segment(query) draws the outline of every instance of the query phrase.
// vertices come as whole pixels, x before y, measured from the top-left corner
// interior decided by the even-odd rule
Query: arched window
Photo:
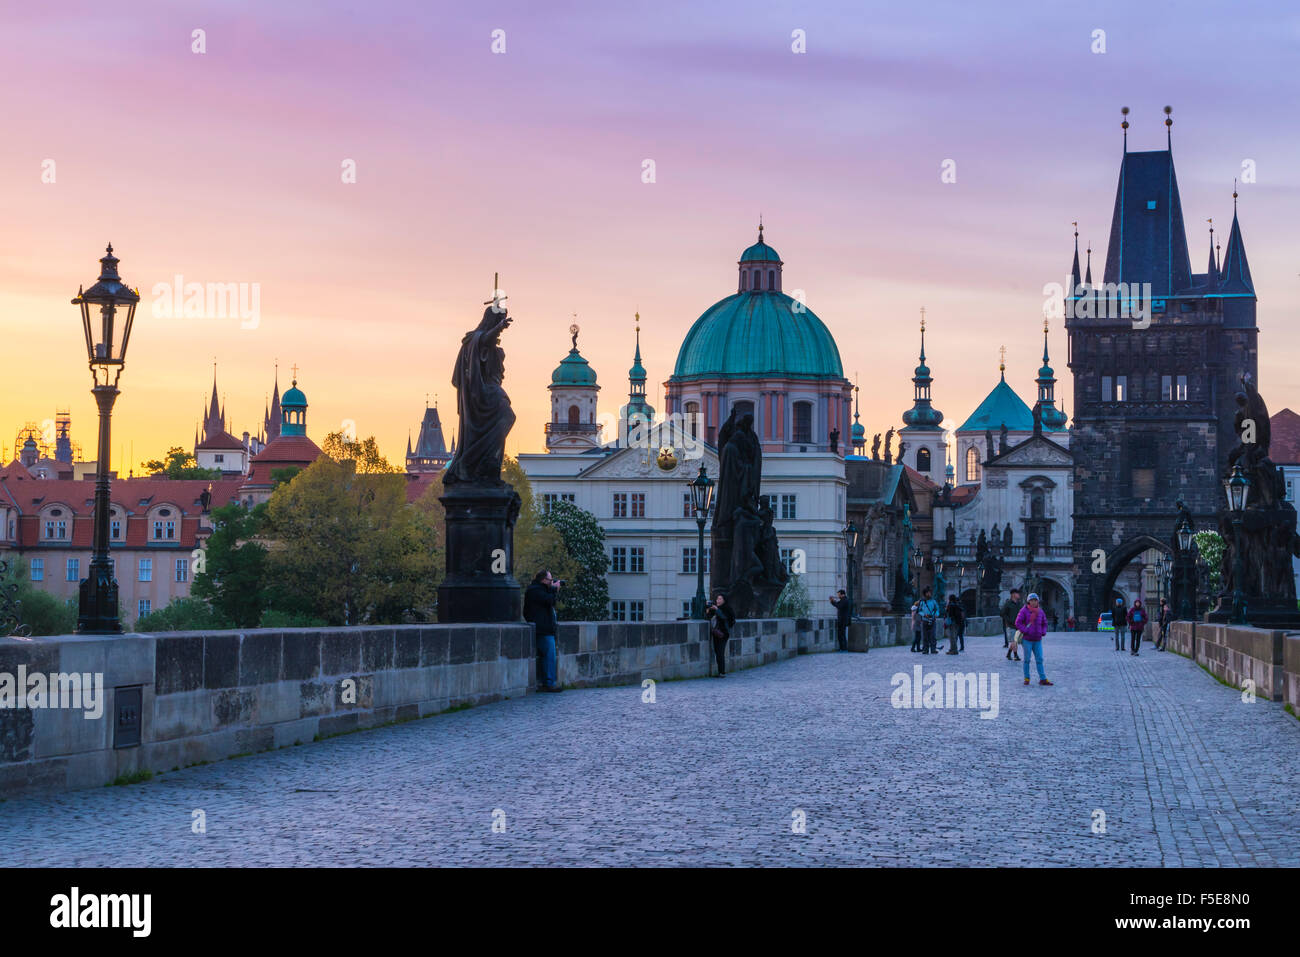
[[[813,406],[811,402],[800,401],[794,403],[792,408],[793,416],[792,441],[796,443],[809,443],[813,442],[812,433],[812,420]]]
[[[746,291],[748,284],[748,274],[742,269],[740,280],[740,287],[742,291]]]
[[[685,404],[685,413],[687,418],[686,427],[691,437],[694,438],[699,438],[699,402],[692,401]]]
[[[1031,494],[1030,511],[1031,509],[1031,517],[1035,519],[1042,519],[1045,515],[1045,492],[1041,489],[1035,489]]]
[[[776,274],[774,269],[770,269],[768,272],[768,284],[767,288],[770,290],[775,290],[776,284]]]
[[[754,403],[749,400],[739,400],[733,403],[733,409],[739,415],[754,414]]]
[[[966,482],[978,482],[980,477],[980,463],[978,450],[974,444],[968,447],[966,458]]]
[[[756,268],[753,272],[754,286],[754,290],[761,290],[762,286],[761,275],[761,270]]]
[[[570,405],[568,412],[568,421],[569,425],[575,426],[580,423],[580,411],[578,405]]]
[[[931,469],[931,451],[927,448],[919,448],[916,454],[916,470],[921,473],[928,473]]]

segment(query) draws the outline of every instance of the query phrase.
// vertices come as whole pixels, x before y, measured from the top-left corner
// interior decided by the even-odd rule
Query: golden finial
[[[1045,316],[1044,321],[1044,330],[1047,334],[1049,327],[1049,320]]]
[[[999,367],[1001,372],[1005,372],[1005,357],[1006,349],[1005,345],[1000,347],[1000,365]]]
[[[640,319],[639,314],[639,310],[634,314],[636,327],[636,331],[639,332],[639,323]]]
[[[922,332],[925,330],[925,324],[926,310],[923,305],[920,309],[921,320],[920,323],[920,328]]]
[[[1129,124],[1126,116],[1129,114],[1130,110],[1127,106],[1121,107],[1121,113],[1124,118],[1121,124],[1122,130],[1127,131]]]
[[[1167,105],[1162,109],[1166,116],[1165,124],[1167,128],[1172,126],[1172,120],[1171,116],[1172,110],[1172,106]]]
[[[1077,240],[1079,234],[1077,228],[1078,222],[1073,220],[1072,225],[1074,229],[1074,236]]]

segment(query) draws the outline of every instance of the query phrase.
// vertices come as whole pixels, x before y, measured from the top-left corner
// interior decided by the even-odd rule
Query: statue
[[[834,454],[838,454],[839,449],[838,448],[840,433],[838,429],[831,429],[829,435],[830,451]]]
[[[762,461],[761,445],[755,432],[753,414],[734,409],[719,431],[720,467],[715,515],[712,528],[712,560],[711,587],[714,593],[721,591],[740,619],[769,617],[789,575],[782,562],[771,509],[760,500]]]
[[[946,546],[951,549],[955,546],[956,536],[955,528],[951,520],[947,525],[945,531],[945,538],[944,538]]]
[[[985,531],[981,529],[979,533],[978,540],[976,547],[976,557],[977,561],[982,561],[986,559],[989,553],[989,547]]]
[[[934,566],[933,588],[932,597],[942,606],[946,599],[945,589],[946,587],[946,580],[942,572],[943,567],[943,563],[941,562]]]
[[[995,457],[994,446],[991,429],[986,429],[985,436],[987,456],[986,457],[986,461]]]
[[[1006,525],[1003,535],[1003,544],[1006,549],[1010,549],[1013,542],[1013,535],[1012,528],[1009,522]]]
[[[1035,402],[1032,412],[1033,422],[1033,430],[1034,434],[1038,435],[1042,433],[1042,401]]]
[[[504,374],[504,351],[499,344],[500,335],[512,321],[496,299],[485,311],[479,325],[463,337],[451,382],[457,391],[458,433],[457,452],[443,471],[443,486],[447,488],[463,483],[499,486],[505,485],[500,477],[504,453],[505,440],[515,421],[510,401],[502,386]]]
[[[1002,423],[1000,427],[999,435],[998,454],[1004,454],[1008,449],[1008,430],[1006,424]]]
[[[900,440],[897,452],[896,461],[899,464],[904,464],[904,454],[907,446],[905,442],[900,439]]]
[[[895,432],[894,428],[892,427],[886,432],[885,443],[885,456],[884,460],[887,464],[891,464],[892,460],[891,446]]]
[[[506,438],[516,419],[503,386],[505,354],[499,343],[500,335],[511,324],[494,282],[494,295],[477,327],[464,335],[451,379],[457,391],[458,433],[454,455],[442,473],[446,530],[445,575],[438,589],[438,622],[519,622],[521,589],[513,574],[513,528],[521,507],[520,496],[501,477]]]
[[[207,487],[200,494],[199,498],[202,513],[206,514],[210,511],[210,507],[212,499],[212,485],[210,482]]]
[[[878,461],[881,442],[881,433],[876,433],[873,440],[871,458]]]

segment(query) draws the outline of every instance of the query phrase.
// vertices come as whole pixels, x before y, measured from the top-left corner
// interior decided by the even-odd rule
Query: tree
[[[791,574],[782,590],[774,608],[773,615],[778,618],[809,618],[812,610],[812,602],[801,575]]]
[[[397,473],[401,471],[389,463],[380,452],[375,438],[371,436],[363,440],[350,439],[345,432],[329,432],[322,445],[322,452],[338,462],[351,461],[357,474]]]
[[[202,570],[196,570],[191,590],[193,596],[207,601],[221,627],[251,628],[258,625],[268,598],[265,577],[267,548],[255,539],[265,525],[267,507],[264,503],[249,511],[235,503],[212,510],[213,532],[205,544],[202,557]]]
[[[287,483],[292,481],[303,469],[298,466],[286,466],[281,468],[275,468],[270,470],[270,475],[273,489]]]
[[[356,472],[354,460],[338,461],[324,454],[292,481],[275,489],[268,505],[268,536],[274,541],[266,560],[271,607],[280,612],[314,617],[333,625],[429,620],[436,595],[433,528],[425,512],[408,507],[405,495],[406,478],[400,474]]]
[[[202,599],[191,596],[175,598],[167,606],[140,617],[135,622],[134,631],[143,633],[156,632],[201,631],[220,629],[227,626],[221,623],[213,607]]]
[[[524,591],[538,570],[549,569],[555,578],[573,581],[581,569],[567,548],[564,536],[559,528],[545,522],[536,502],[529,479],[516,459],[506,458],[503,464],[502,478],[514,487],[521,500],[520,512],[515,526],[514,545],[514,573]],[[562,601],[568,586],[560,591]]]
[[[604,549],[604,533],[593,515],[570,502],[555,501],[539,519],[539,525],[556,528],[562,535],[566,551],[577,567],[577,572],[560,591],[556,612],[561,620],[597,621],[605,619],[609,600],[607,583],[604,577],[608,568],[608,558]]]
[[[6,591],[13,586],[12,597],[19,603],[18,611],[21,622],[32,636],[66,635],[74,632],[77,620],[77,609],[74,605],[36,587],[30,580],[27,563],[20,557],[14,556],[7,559],[8,569],[0,578],[0,591]]]
[[[1222,587],[1221,580],[1221,565],[1225,544],[1224,540],[1217,532],[1209,530],[1203,530],[1195,533],[1194,540],[1201,556],[1208,565],[1208,571],[1210,590],[1210,595],[1217,595]]]
[[[143,470],[154,475],[163,474],[170,480],[193,479],[217,479],[222,477],[221,469],[212,469],[199,467],[196,460],[192,454],[179,447],[171,447],[163,460],[150,460],[142,464]]]

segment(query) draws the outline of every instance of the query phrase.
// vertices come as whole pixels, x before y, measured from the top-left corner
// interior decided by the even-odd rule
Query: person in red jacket
[[[1048,686],[1054,684],[1046,678],[1043,664],[1042,649],[1042,640],[1047,630],[1047,618],[1040,605],[1039,596],[1035,593],[1031,593],[1015,619],[1015,629],[1021,633],[1025,652],[1023,659],[1024,685],[1030,684],[1030,658],[1035,658],[1041,685]]]
[[[1131,637],[1131,656],[1138,656],[1142,636],[1147,620],[1145,609],[1140,598],[1135,598],[1132,607],[1128,610],[1127,621]]]

